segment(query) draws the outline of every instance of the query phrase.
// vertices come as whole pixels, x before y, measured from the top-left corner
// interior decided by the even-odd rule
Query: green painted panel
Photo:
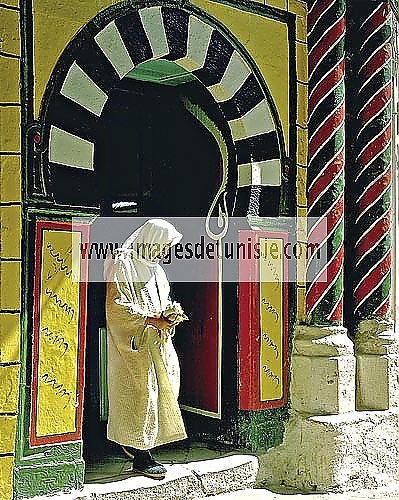
[[[127,78],[167,85],[174,86],[186,83],[195,80],[195,77],[189,72],[175,63],[167,60],[160,59],[158,60],[152,60],[144,62],[138,65],[126,75]]]
[[[60,492],[82,489],[84,484],[84,464],[83,460],[76,460],[72,463],[52,464],[47,464],[40,467],[36,466],[16,467],[14,474],[14,500],[20,499],[31,498],[36,496],[53,495]]]

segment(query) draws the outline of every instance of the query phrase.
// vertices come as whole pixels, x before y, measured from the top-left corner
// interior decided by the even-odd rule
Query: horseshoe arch
[[[79,169],[82,178],[89,179],[95,176],[95,131],[111,90],[131,71],[141,63],[152,60],[165,59],[173,62],[194,76],[206,88],[221,111],[229,128],[234,148],[237,184],[236,189],[250,189],[249,212],[253,215],[265,215],[259,212],[259,200],[267,194],[268,188],[281,189],[283,181],[282,165],[285,155],[281,129],[275,109],[266,87],[251,67],[248,56],[233,43],[221,27],[184,8],[156,6],[142,8],[126,7],[110,8],[86,25],[69,44],[60,58],[47,87],[40,114],[40,121],[43,125],[42,136],[41,163],[44,193],[52,193],[53,171],[67,171],[71,168]]]

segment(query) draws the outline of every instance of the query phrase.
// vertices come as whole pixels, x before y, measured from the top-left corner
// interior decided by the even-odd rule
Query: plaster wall
[[[0,413],[0,497],[5,500],[13,498],[13,476],[18,406],[18,397],[21,380],[21,342],[22,230],[22,216],[23,182],[21,168],[21,99],[20,95],[21,79],[20,71],[21,55],[21,16],[19,0],[6,0],[0,6],[0,71],[5,77],[0,80],[0,215],[1,228],[0,271]],[[289,67],[288,34],[286,25],[243,8],[239,8],[216,2],[197,0],[192,4],[199,7],[225,25],[245,48],[253,59],[269,88],[280,118],[287,150],[289,146],[290,127],[296,127],[297,141],[296,159],[297,177],[297,216],[306,217],[307,111],[307,78],[306,3],[298,0],[271,0],[265,5],[296,14],[294,51],[296,58],[296,88],[289,88]],[[68,43],[83,26],[105,8],[119,2],[99,0],[82,4],[79,0],[58,1],[46,0],[32,0],[33,40],[33,115],[37,120],[45,89],[55,65]],[[305,317],[305,299],[304,269],[299,268],[297,293],[298,301],[297,318],[302,321]],[[290,123],[289,102],[292,93],[297,95],[296,124]],[[305,226],[300,226],[298,237],[299,241],[305,241]]]
[[[20,60],[20,14],[18,1],[7,0],[0,6],[0,71],[2,75],[0,83],[0,243],[0,250],[0,497],[5,500],[12,498],[12,483],[20,375],[20,307],[21,245],[21,171],[20,116],[21,109],[19,68]]]

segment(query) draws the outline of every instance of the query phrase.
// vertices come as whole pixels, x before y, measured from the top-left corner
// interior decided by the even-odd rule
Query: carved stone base
[[[287,424],[283,444],[270,450],[266,454],[259,456],[260,464],[259,478],[261,478],[261,486],[271,487],[284,486],[304,491],[316,491],[321,492],[332,491],[339,492],[389,487],[397,491],[399,483],[399,411],[395,410],[382,412],[356,412],[338,415],[306,416],[293,412]]]
[[[360,323],[354,339],[357,364],[356,375],[356,410],[385,410],[389,408],[399,407],[399,370],[398,366],[399,352],[399,344],[395,335],[392,322],[380,320],[365,320]]]
[[[291,365],[291,407],[299,412],[316,415],[342,413],[355,411],[355,360],[352,341],[348,338],[346,329],[342,327],[328,327],[304,326],[300,325],[296,329],[294,338]]]
[[[345,327],[320,327],[298,326],[295,333],[292,352],[291,409],[290,417],[286,425],[283,443],[260,456],[260,467],[259,476],[262,485],[273,487],[285,486],[305,491],[349,491],[363,489],[391,487],[397,489],[399,484],[399,409],[393,401],[397,388],[397,356],[391,334],[380,325],[368,324],[366,328],[358,332],[356,348],[358,365],[358,400],[364,405],[373,403],[373,408],[391,404],[390,411],[355,411],[355,360],[353,342],[348,338]]]

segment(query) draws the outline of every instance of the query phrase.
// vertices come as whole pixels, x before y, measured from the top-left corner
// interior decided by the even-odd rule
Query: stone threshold
[[[254,456],[247,454],[234,454],[225,457],[182,463],[164,464],[168,471],[164,480],[155,480],[138,475],[131,470],[131,464],[127,462],[115,463],[113,472],[108,467],[108,476],[98,470],[98,478],[92,477],[91,482],[86,484],[82,491],[75,491],[56,495],[36,497],[30,500],[153,500],[188,500],[202,498],[243,489],[251,488],[255,483],[258,470],[258,459]]]

